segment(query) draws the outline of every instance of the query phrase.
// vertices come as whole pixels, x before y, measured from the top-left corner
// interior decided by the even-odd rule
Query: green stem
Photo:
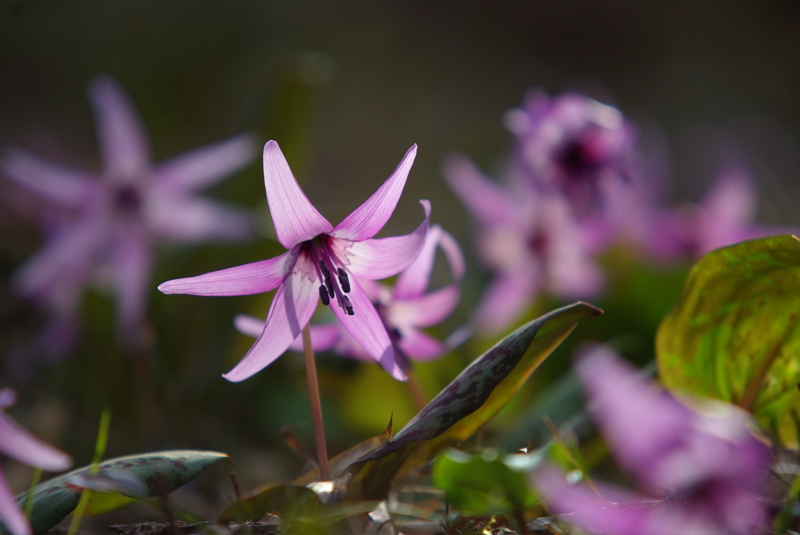
[[[330,478],[327,450],[322,415],[321,405],[315,359],[311,342],[309,326],[307,324],[302,331],[302,335],[305,359],[306,375],[314,429],[317,456],[318,460],[320,479],[327,482]]]

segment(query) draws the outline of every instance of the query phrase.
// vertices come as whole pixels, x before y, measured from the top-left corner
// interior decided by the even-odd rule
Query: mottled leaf
[[[167,494],[192,480],[206,468],[224,459],[230,459],[226,454],[212,451],[174,450],[115,458],[100,463],[96,475],[126,473],[135,477],[143,483],[144,495],[138,496],[126,496],[118,492],[93,492],[87,514],[98,514],[110,511],[142,498]],[[32,496],[33,502],[30,519],[34,533],[44,533],[72,512],[79,502],[83,489],[71,483],[83,477],[91,478],[93,466],[86,466],[53,478],[36,487]],[[26,503],[28,492],[18,495],[17,500],[22,504]]]
[[[351,465],[385,444],[391,439],[392,433],[392,424],[391,419],[385,431],[379,435],[370,438],[352,447],[329,460],[330,479],[336,479],[342,476]],[[320,480],[319,471],[317,467],[303,476],[292,482],[296,485],[307,485]]]
[[[798,447],[797,417],[800,413],[800,357],[800,328],[800,242],[795,236],[781,235],[748,241],[713,251],[698,261],[691,271],[678,305],[662,322],[657,335],[657,356],[661,380],[669,389],[697,396],[717,398],[740,406],[752,412],[765,429],[772,432],[775,438],[786,446]]]
[[[589,304],[578,302],[551,312],[521,327],[501,341],[469,366],[438,395],[389,442],[362,460],[351,488],[353,492],[370,499],[384,497],[393,478],[432,459],[443,448],[460,443],[481,428],[503,408],[545,358],[567,337],[583,318],[602,314],[601,310]]]

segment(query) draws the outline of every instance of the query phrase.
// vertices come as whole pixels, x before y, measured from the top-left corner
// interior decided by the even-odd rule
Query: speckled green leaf
[[[356,478],[352,485],[354,494],[370,499],[384,497],[391,479],[398,475],[426,463],[445,447],[460,443],[481,428],[503,408],[540,364],[572,331],[582,319],[601,314],[601,310],[589,304],[578,302],[551,312],[521,327],[501,341],[470,365],[437,396],[391,440],[361,461]]]
[[[765,429],[786,446],[797,447],[798,432],[796,423],[800,410],[800,328],[800,242],[795,236],[781,235],[744,242],[714,251],[699,260],[690,273],[678,305],[662,322],[657,335],[657,354],[660,377],[667,388],[692,395],[716,398],[736,404],[752,412]]]
[[[143,482],[147,492],[141,496],[127,496],[117,493],[105,493],[93,492],[89,514],[100,514],[128,504],[141,498],[166,494],[189,482],[208,467],[224,459],[229,459],[226,454],[212,451],[174,450],[115,458],[100,463],[97,473],[112,472],[125,472],[133,475]],[[76,476],[89,476],[92,472],[92,466],[86,466],[51,479],[38,486],[33,493],[33,506],[30,519],[34,533],[44,533],[72,512],[77,505],[83,490],[70,484],[70,480]],[[27,492],[16,497],[22,505],[27,499]]]

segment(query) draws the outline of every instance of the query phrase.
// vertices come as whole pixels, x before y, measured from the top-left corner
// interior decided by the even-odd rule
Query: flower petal
[[[338,322],[337,323],[313,325],[309,326],[312,347],[315,352],[327,351],[333,348],[341,339],[346,332]],[[299,336],[290,344],[289,349],[300,352],[304,351],[302,336]]]
[[[134,180],[149,167],[150,159],[148,141],[142,124],[132,104],[122,88],[113,78],[102,76],[91,81],[89,88],[89,97],[94,107],[100,148],[106,175],[108,179],[120,181]]]
[[[638,476],[640,481],[649,481],[651,473],[659,473],[658,462],[667,458],[670,451],[680,447],[690,438],[692,413],[665,392],[647,381],[637,370],[626,364],[609,349],[598,345],[582,356],[576,365],[576,371],[592,400],[596,403],[594,418],[603,434],[619,464]]]
[[[337,239],[331,240],[331,246],[334,252],[346,265],[346,269],[357,277],[372,280],[376,280],[386,278],[396,274],[406,268],[418,255],[424,243],[428,230],[430,211],[430,202],[422,199],[421,203],[425,212],[425,218],[421,225],[409,235],[353,242]]]
[[[24,515],[1,470],[0,473],[0,518],[5,526],[12,535],[30,535],[32,530],[28,520]]]
[[[445,344],[433,337],[417,329],[411,329],[402,331],[402,336],[398,344],[407,357],[413,360],[424,361],[435,359],[447,352],[449,348]]]
[[[249,295],[271,291],[280,285],[291,271],[298,259],[298,251],[292,250],[274,258],[207,273],[199,276],[172,280],[163,283],[157,288],[164,294],[185,294],[207,296],[226,296]]]
[[[442,231],[440,225],[434,225],[430,229],[418,256],[406,269],[402,271],[398,277],[394,286],[393,297],[396,299],[407,300],[421,296],[427,288],[430,282],[430,275],[433,267],[436,251]]]
[[[28,466],[41,468],[48,471],[61,471],[67,469],[73,463],[70,456],[36,438],[4,413],[0,413],[0,452]]]
[[[458,283],[463,277],[465,270],[465,262],[460,248],[452,235],[442,230],[439,225],[434,225],[429,232],[424,245],[419,255],[398,277],[394,287],[393,298],[401,300],[408,300],[422,295],[428,287],[437,247],[441,247],[449,263],[454,282]]]
[[[153,171],[152,175],[155,182],[162,188],[181,191],[194,190],[206,187],[213,184],[246,165],[255,155],[255,145],[251,135],[244,134],[178,156],[158,165]]]
[[[289,249],[300,243],[311,239],[321,234],[330,232],[333,228],[330,222],[321,215],[311,203],[296,181],[286,160],[276,141],[270,141],[264,146],[263,157],[263,163],[266,194],[278,241],[285,247]]]
[[[475,314],[475,319],[478,329],[486,334],[496,334],[504,329],[517,319],[531,302],[541,288],[542,280],[542,274],[534,264],[511,272],[498,274],[484,294]]]
[[[216,239],[243,239],[253,234],[253,218],[250,212],[205,199],[171,196],[154,197],[148,208],[148,222],[154,234],[159,237],[182,242],[195,242]]]
[[[313,271],[313,267],[305,257],[300,257],[295,270],[278,289],[271,305],[262,333],[243,359],[229,372],[222,376],[230,381],[235,382],[247,379],[273,362],[284,353],[291,343],[301,334],[302,328],[308,324],[319,300],[317,280],[309,276]]]
[[[67,274],[74,276],[86,270],[91,259],[93,251],[102,246],[106,238],[107,229],[100,225],[96,218],[88,218],[68,228],[62,230],[48,241],[46,245],[32,257],[25,262],[15,273],[13,283],[21,293],[29,296],[50,291]],[[72,279],[71,284],[76,284]]]
[[[405,300],[394,300],[389,307],[389,321],[393,326],[412,325],[416,327],[427,327],[438,324],[449,316],[457,306],[460,296],[460,289],[455,285],[449,285],[415,299]]]
[[[2,160],[1,167],[3,173],[21,186],[47,200],[69,208],[74,208],[82,204],[94,191],[92,178],[88,173],[64,167],[53,165],[23,151],[15,150],[9,150]]]
[[[332,234],[335,237],[355,241],[362,241],[371,238],[383,227],[393,213],[403,189],[417,152],[417,146],[415,143],[407,152],[396,169],[374,194],[336,226]]]
[[[490,180],[466,157],[459,155],[449,158],[445,163],[443,169],[444,178],[456,194],[467,207],[472,214],[484,225],[493,225],[513,221],[520,209],[519,204],[514,197],[499,184]]]
[[[254,338],[258,338],[264,330],[265,324],[265,319],[260,319],[253,316],[242,314],[237,314],[234,318],[234,327],[241,333]]]
[[[350,278],[351,290],[348,295],[353,307],[354,315],[347,315],[333,300],[330,306],[342,325],[359,344],[388,372],[396,379],[404,382],[407,378],[398,362],[388,334],[384,324],[377,311],[355,278]]]
[[[327,324],[311,325],[309,329],[311,337],[312,346],[315,351],[327,351],[334,347],[339,341],[345,332],[342,326],[338,323]],[[248,315],[240,314],[234,317],[234,323],[237,330],[243,334],[256,338],[260,336],[264,329],[265,325],[265,320]],[[300,352],[304,351],[302,337],[303,336],[299,336],[290,344],[289,349]]]
[[[116,305],[118,316],[118,327],[123,338],[137,340],[144,316],[147,297],[151,288],[149,284],[153,260],[153,251],[152,246],[142,232],[127,231],[117,236],[117,240],[112,253],[113,281],[116,297]]]

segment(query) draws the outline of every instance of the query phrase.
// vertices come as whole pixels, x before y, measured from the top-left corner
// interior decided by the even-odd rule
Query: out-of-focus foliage
[[[779,443],[795,448],[799,445],[800,397],[797,390],[800,379],[800,332],[798,328],[800,316],[800,241],[794,236],[782,235],[748,241],[713,251],[704,257],[693,267],[677,307],[665,318],[658,331],[657,352],[660,376],[667,387],[678,392],[724,400],[752,412]]]

